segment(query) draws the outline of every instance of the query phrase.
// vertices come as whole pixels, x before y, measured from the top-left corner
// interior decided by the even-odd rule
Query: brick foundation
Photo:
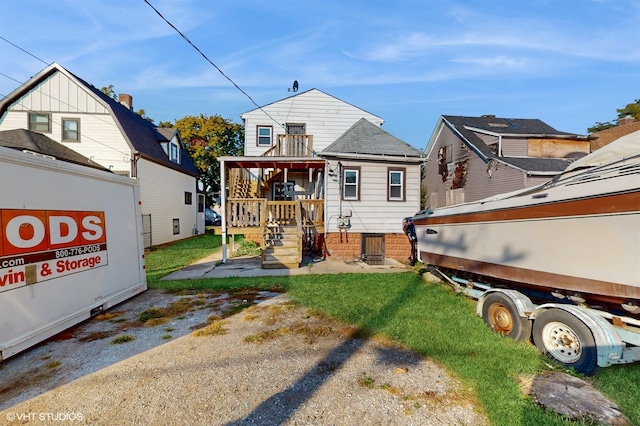
[[[342,240],[339,233],[329,233],[326,235],[325,248],[325,254],[329,259],[336,260],[342,260],[359,259],[362,253],[361,246],[361,241],[362,235],[359,233],[342,233]],[[385,234],[384,238],[385,252],[385,257],[393,259],[406,264],[411,253],[411,245],[405,234]]]

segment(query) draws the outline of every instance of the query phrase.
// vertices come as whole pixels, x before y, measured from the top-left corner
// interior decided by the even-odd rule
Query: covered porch
[[[289,157],[262,156],[258,157],[219,157],[222,178],[221,187],[228,188],[228,193],[221,197],[222,216],[223,262],[227,260],[227,236],[241,234],[260,243],[262,251],[262,268],[296,268],[300,266],[304,250],[317,250],[322,244],[325,229],[324,212],[324,182],[325,160],[315,157]]]

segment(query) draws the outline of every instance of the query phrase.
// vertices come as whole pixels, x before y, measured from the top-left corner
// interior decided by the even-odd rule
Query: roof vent
[[[504,128],[508,127],[508,124],[504,123],[499,123],[491,122],[487,124],[489,125],[487,126],[492,127],[497,127]]]

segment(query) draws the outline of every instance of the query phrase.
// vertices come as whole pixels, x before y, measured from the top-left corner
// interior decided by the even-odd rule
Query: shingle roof
[[[171,161],[160,144],[169,140],[164,131],[160,131],[155,125],[108,96],[84,80],[65,69],[57,63],[53,63],[6,97],[0,101],[0,115],[1,117],[11,104],[56,72],[65,73],[82,85],[107,105],[105,106],[110,109],[122,133],[134,152],[137,152],[144,158],[189,175],[198,176],[198,171],[185,149],[181,147],[180,159],[182,164],[177,164]]]
[[[193,176],[198,176],[199,173],[189,155],[182,146],[180,155],[181,164],[177,164],[171,161],[166,153],[160,144],[162,142],[168,142],[176,129],[169,129],[159,128],[149,121],[129,109],[82,79],[70,73],[75,78],[84,85],[107,104],[111,110],[121,129],[133,147],[134,150],[140,153],[142,157]]]
[[[54,157],[55,159],[106,171],[110,171],[109,170],[85,157],[73,150],[61,144],[42,134],[23,129],[10,130],[0,131],[0,146],[21,150],[25,150],[44,155]]]
[[[324,150],[320,152],[320,155],[327,153],[342,153],[372,155],[404,157],[415,157],[419,158],[424,156],[423,152],[415,148],[385,131],[378,126],[363,118],[362,118]]]
[[[640,121],[637,121],[622,125],[618,125],[609,129],[593,133],[592,136],[598,137],[591,142],[591,150],[593,151],[602,147],[620,138],[636,131],[640,130]]]
[[[586,139],[581,135],[559,131],[538,119],[499,118],[492,115],[487,115],[479,117],[458,116],[442,115],[446,125],[462,136],[471,149],[481,156],[487,161],[491,159],[497,159],[529,172],[561,172],[575,159],[532,158],[512,157],[497,156],[494,152],[472,129],[478,129],[497,134],[525,137],[554,138],[554,137],[567,138]]]

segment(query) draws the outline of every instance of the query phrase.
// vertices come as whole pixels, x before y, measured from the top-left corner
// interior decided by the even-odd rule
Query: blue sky
[[[640,98],[640,3],[636,0],[385,0],[261,1],[251,0],[147,0],[257,103],[261,106],[289,96],[293,80],[299,81],[299,91],[316,88],[383,118],[385,130],[420,149],[425,147],[440,115],[493,115],[512,118],[538,118],[561,131],[586,134],[588,126],[616,119],[616,110]],[[241,114],[256,106],[160,18],[144,0],[23,0],[0,2],[0,38],[0,57],[0,96],[8,94],[47,65],[55,61],[98,88],[112,84],[117,92],[132,94],[135,110],[142,108],[155,122],[176,120],[187,115],[218,114],[239,123]]]

